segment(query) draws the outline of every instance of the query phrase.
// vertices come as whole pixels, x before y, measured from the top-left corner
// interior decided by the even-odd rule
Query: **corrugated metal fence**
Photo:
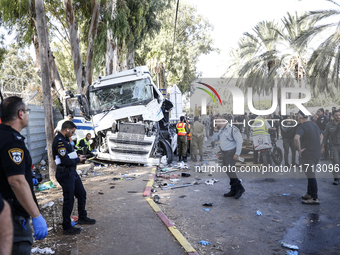
[[[30,153],[32,158],[33,164],[37,163],[41,161],[41,159],[47,159],[46,142],[45,123],[45,119],[44,110],[43,106],[28,105],[28,109],[32,109],[29,115],[29,119],[28,126],[22,130],[21,134],[26,138],[25,141],[27,147]],[[54,123],[54,127],[56,126],[58,121],[63,118],[59,111],[54,109],[53,112]]]

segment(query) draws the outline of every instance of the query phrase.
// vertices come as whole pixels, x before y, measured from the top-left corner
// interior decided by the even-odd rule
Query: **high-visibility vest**
[[[192,134],[190,130],[190,133],[187,134],[187,140],[190,141],[192,137]],[[189,130],[190,128],[190,124],[188,124]]]
[[[261,118],[259,118],[255,120],[253,124],[254,128],[253,126],[253,136],[256,135],[265,134],[269,134],[269,133],[265,126],[265,120]]]
[[[178,131],[178,135],[181,136],[186,136],[187,134],[186,129],[185,131],[185,127],[186,123],[181,122],[177,124],[176,127]]]
[[[81,139],[77,142],[76,147],[79,147],[80,141],[84,140],[85,144],[87,145],[89,150],[91,151],[90,141],[88,141],[87,142],[86,137],[82,139]]]

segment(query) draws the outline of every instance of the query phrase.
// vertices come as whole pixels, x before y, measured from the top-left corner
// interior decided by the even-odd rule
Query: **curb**
[[[199,255],[196,251],[181,233],[176,227],[173,222],[170,221],[167,217],[161,210],[159,206],[150,198],[152,186],[153,186],[156,172],[156,167],[155,167],[150,171],[151,175],[144,191],[143,194],[146,200],[159,217],[179,243],[184,248],[188,255]]]

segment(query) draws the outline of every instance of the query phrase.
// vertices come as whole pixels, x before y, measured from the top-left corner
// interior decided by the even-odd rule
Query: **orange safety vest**
[[[187,134],[186,129],[185,131],[185,127],[186,123],[181,122],[177,124],[176,127],[178,131],[178,135],[181,136],[186,136]]]
[[[187,140],[190,141],[192,137],[192,135],[191,130],[189,134],[187,134]],[[189,126],[189,130],[190,128],[190,124],[188,124]]]

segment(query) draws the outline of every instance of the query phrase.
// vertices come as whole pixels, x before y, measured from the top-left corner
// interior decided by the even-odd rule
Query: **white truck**
[[[177,136],[175,130],[171,129],[169,125],[169,113],[173,106],[169,100],[165,99],[153,82],[150,72],[146,66],[143,66],[104,77],[100,77],[89,87],[89,102],[85,95],[70,96],[66,101],[66,114],[72,113],[78,119],[76,115],[83,115],[83,120],[76,120],[82,123],[75,123],[78,127],[76,133],[83,134],[82,139],[87,130],[94,132],[94,141],[98,150],[97,158],[103,160],[158,165],[162,156],[166,156],[168,164],[172,161],[173,153],[177,147]],[[84,131],[79,127],[85,127]]]

